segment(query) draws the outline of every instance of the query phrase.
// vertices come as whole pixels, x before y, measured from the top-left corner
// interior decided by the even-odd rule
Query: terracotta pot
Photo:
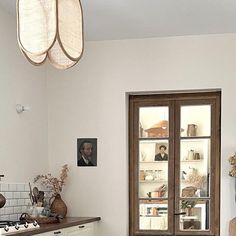
[[[6,202],[6,198],[1,194],[0,195],[0,208],[4,207],[4,206]]]
[[[67,207],[65,203],[61,198],[61,196],[62,195],[58,194],[52,198],[54,198],[54,199],[51,204],[50,207],[52,213],[55,213],[62,216],[64,218],[66,216],[67,212]]]

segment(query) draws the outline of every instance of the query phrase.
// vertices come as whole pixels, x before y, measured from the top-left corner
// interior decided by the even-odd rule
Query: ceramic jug
[[[194,160],[194,150],[189,150],[188,153],[187,160]]]
[[[187,132],[187,136],[196,136],[197,125],[195,124],[188,124]]]

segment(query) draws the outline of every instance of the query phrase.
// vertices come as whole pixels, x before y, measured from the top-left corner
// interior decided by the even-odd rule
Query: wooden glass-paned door
[[[129,214],[130,236],[162,236],[166,235],[177,236],[183,235],[188,236],[219,236],[219,202],[220,193],[219,189],[220,181],[220,92],[193,93],[154,95],[131,95],[129,101]]]

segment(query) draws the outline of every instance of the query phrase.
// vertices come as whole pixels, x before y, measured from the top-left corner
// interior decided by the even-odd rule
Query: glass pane
[[[181,136],[187,137],[200,136],[210,136],[211,134],[211,106],[209,105],[195,105],[193,106],[181,106]]]
[[[168,137],[169,135],[169,128],[168,115],[169,117],[168,107],[160,106],[156,106],[158,107],[144,107],[140,108],[139,113],[139,134],[140,138],[155,138]]]
[[[155,200],[140,200],[139,209],[140,209],[139,228],[141,230],[167,230],[168,228],[168,207],[167,200],[163,200],[159,201]]]
[[[209,201],[207,200],[186,199],[180,201],[180,211],[185,212],[186,212],[186,215],[181,215],[179,218],[180,230],[188,231],[201,230],[209,230]]]
[[[168,193],[167,191],[168,187],[168,140],[140,140],[139,157],[139,198],[158,198],[167,197]]]
[[[209,187],[210,179],[210,139],[185,139],[181,140],[180,147],[180,156],[181,160],[180,165],[180,197],[209,197],[210,193],[210,185]]]

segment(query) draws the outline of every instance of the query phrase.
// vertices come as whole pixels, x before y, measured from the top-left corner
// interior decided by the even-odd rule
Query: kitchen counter
[[[40,224],[40,228],[34,229],[30,231],[20,232],[14,233],[10,235],[29,236],[47,232],[70,227],[83,224],[89,223],[101,220],[101,218],[99,217],[66,217],[66,218],[61,220],[60,223],[42,224]],[[11,234],[7,234],[9,235]]]

